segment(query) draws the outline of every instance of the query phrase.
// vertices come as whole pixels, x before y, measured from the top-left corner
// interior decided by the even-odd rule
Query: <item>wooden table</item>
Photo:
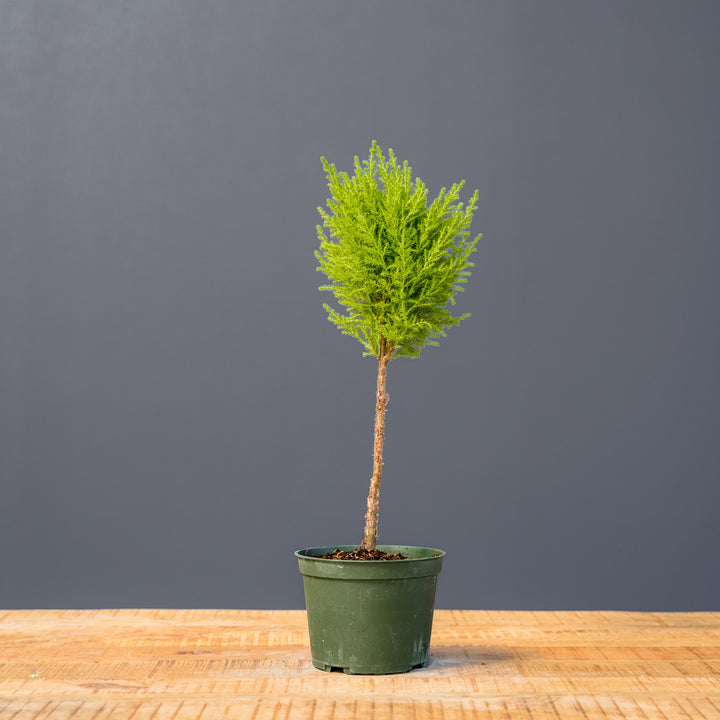
[[[436,611],[429,667],[395,676],[355,676],[317,671],[310,663],[305,613],[301,611],[165,610],[0,611],[0,720],[118,719],[151,720],[316,720],[358,718],[371,720],[485,718],[555,720],[568,718],[720,720],[720,613],[640,613]]]

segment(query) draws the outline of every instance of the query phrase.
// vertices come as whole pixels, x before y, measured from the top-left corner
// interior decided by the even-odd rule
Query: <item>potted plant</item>
[[[469,315],[452,316],[450,309],[473,264],[469,260],[481,235],[470,241],[469,230],[478,195],[477,190],[466,206],[458,200],[464,181],[452,185],[428,205],[426,187],[420,179],[413,180],[407,161],[400,165],[391,148],[386,158],[377,142],[373,140],[369,158],[361,163],[355,156],[353,178],[322,158],[331,195],[326,209],[318,208],[323,223],[317,227],[320,246],[315,255],[330,283],[319,288],[333,293],[344,314],[325,303],[328,318],[345,334],[360,340],[366,356],[375,357],[378,363],[376,395],[373,470],[367,502],[364,537],[359,546],[332,546],[309,548],[296,552],[304,583],[313,665],[324,670],[340,670],[352,674],[389,674],[425,666],[428,656],[436,583],[444,552],[431,548],[377,545],[377,535],[385,428],[387,370],[391,359],[418,356],[426,345],[438,345],[436,339]]]

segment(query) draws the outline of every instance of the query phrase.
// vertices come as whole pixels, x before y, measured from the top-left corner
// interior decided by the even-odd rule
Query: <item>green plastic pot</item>
[[[295,553],[303,576],[312,661],[316,668],[326,671],[342,671],[348,674],[387,674],[400,673],[426,666],[428,658],[437,578],[445,553],[438,549],[392,545],[377,545],[378,549],[391,553],[403,553],[407,560],[358,561],[324,559],[320,556],[335,549],[352,550],[357,546],[310,547]]]

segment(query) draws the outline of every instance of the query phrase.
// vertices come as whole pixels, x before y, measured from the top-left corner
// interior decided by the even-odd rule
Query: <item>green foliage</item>
[[[438,345],[434,338],[445,335],[445,329],[456,325],[470,314],[453,316],[447,306],[455,304],[455,296],[469,275],[473,264],[469,260],[481,235],[469,242],[469,229],[478,198],[477,190],[465,207],[458,199],[465,181],[454,184],[448,192],[444,187],[431,205],[427,206],[427,188],[419,178],[413,181],[407,161],[400,166],[391,148],[386,159],[379,145],[373,141],[368,161],[354,160],[355,173],[352,178],[322,158],[331,196],[327,203],[328,209],[318,208],[324,224],[317,226],[320,248],[315,254],[330,283],[319,289],[333,292],[337,301],[347,312],[342,314],[325,303],[329,318],[343,333],[357,338],[365,348],[365,355],[380,357],[381,347],[392,356],[417,357],[425,345]],[[323,229],[329,230],[329,239]]]

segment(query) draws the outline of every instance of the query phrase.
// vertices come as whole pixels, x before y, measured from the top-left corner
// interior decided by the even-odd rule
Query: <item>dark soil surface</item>
[[[319,557],[326,559],[351,560],[403,560],[409,558],[401,553],[390,554],[377,549],[369,551],[359,546],[357,549],[350,551],[344,551],[338,548],[331,552],[325,554]]]

